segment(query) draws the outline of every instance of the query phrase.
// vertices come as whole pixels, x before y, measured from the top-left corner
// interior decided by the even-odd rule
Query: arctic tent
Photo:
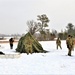
[[[30,40],[32,41],[31,42],[30,44],[32,47],[32,53],[46,53],[47,51],[43,49],[41,44],[28,32],[28,33],[23,36],[19,39],[18,44],[16,50],[18,52],[23,53],[27,53],[27,48],[26,47],[28,42],[29,44]],[[29,41],[28,38],[30,39]]]

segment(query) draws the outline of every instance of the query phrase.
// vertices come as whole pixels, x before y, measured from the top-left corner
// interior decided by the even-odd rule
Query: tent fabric
[[[16,51],[22,53],[27,53],[28,48],[31,47],[32,49],[32,53],[44,53],[48,52],[43,49],[41,44],[35,39],[34,38],[29,32],[28,33],[20,38],[17,46]],[[28,45],[28,43],[29,43],[29,44]]]

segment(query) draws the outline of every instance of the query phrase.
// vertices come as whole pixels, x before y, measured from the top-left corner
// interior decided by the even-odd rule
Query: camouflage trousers
[[[59,46],[61,50],[62,49],[61,45],[57,44],[57,50]]]
[[[68,53],[68,55],[71,56],[71,50],[69,48]]]
[[[71,51],[72,53],[73,46],[69,45],[68,50],[68,55],[71,56]]]
[[[10,49],[13,49],[13,44],[10,44]]]

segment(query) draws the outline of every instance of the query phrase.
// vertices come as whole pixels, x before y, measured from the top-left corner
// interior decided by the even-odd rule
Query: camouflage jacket
[[[56,44],[61,44],[61,40],[59,39],[57,39],[56,42]]]
[[[69,45],[73,45],[73,39],[71,38],[67,38],[66,40],[66,44]]]

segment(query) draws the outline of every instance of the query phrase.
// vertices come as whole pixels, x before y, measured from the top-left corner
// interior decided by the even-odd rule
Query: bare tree
[[[40,24],[32,20],[31,21],[27,21],[28,29],[28,33],[29,31],[32,35],[36,32],[40,30]]]

